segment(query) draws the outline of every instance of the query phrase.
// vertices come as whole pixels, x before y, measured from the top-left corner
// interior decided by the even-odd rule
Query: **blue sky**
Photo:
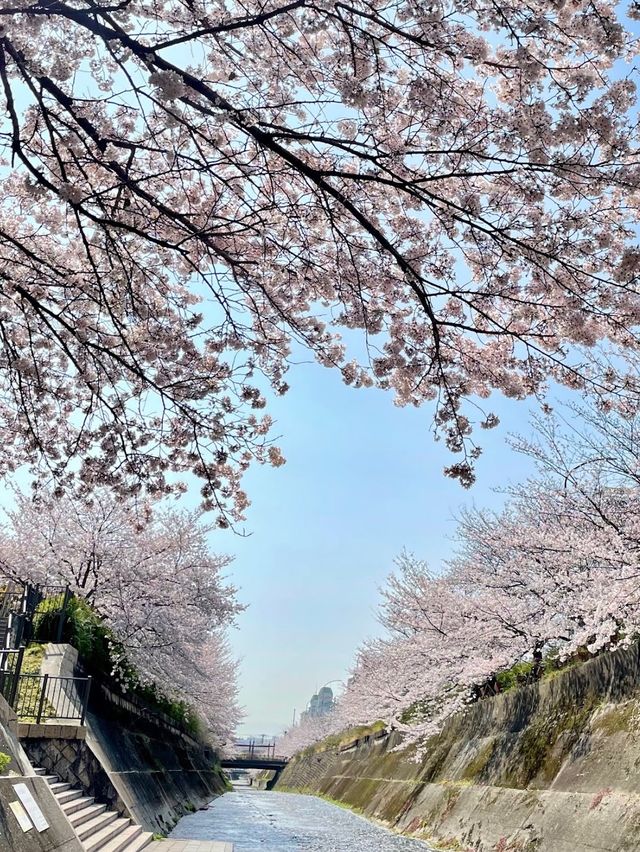
[[[524,477],[531,469],[528,461],[512,452],[506,443],[507,431],[528,431],[528,405],[496,398],[494,407],[503,420],[496,430],[479,434],[485,450],[478,466],[478,482],[470,492],[442,476],[442,468],[452,460],[442,443],[435,443],[430,430],[432,410],[427,405],[420,410],[395,407],[392,394],[374,390],[355,390],[342,384],[338,373],[314,364],[295,365],[289,373],[290,392],[283,398],[269,399],[268,409],[274,417],[287,464],[281,468],[255,467],[244,480],[252,502],[244,529],[251,534],[245,539],[227,531],[212,534],[212,547],[237,555],[231,575],[248,607],[232,636],[233,648],[242,659],[240,674],[241,700],[248,714],[240,732],[247,734],[276,733],[291,723],[294,707],[299,714],[315,690],[330,680],[345,678],[358,643],[377,632],[375,612],[379,588],[401,549],[406,546],[435,566],[453,550],[454,514],[464,504],[499,505],[503,498],[492,489]]]

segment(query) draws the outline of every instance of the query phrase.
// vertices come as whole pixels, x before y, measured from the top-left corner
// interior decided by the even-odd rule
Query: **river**
[[[239,787],[212,802],[208,809],[183,817],[170,835],[170,839],[189,839],[225,841],[233,844],[235,852],[428,852],[431,848],[426,843],[396,835],[352,813],[313,796],[261,791]]]

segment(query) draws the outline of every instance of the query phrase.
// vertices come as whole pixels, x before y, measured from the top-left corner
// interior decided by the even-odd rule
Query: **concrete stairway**
[[[96,804],[93,797],[85,797],[81,790],[74,788],[68,783],[61,782],[58,776],[48,775],[45,769],[35,768],[36,774],[44,777],[74,829],[86,852],[140,852],[147,847],[153,838],[151,832],[144,832],[140,826],[132,823],[130,819],[120,817],[116,812],[108,811],[106,805]]]

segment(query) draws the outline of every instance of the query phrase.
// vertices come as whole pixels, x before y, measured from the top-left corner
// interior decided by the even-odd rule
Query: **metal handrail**
[[[49,720],[77,722],[82,726],[85,721],[92,678],[33,674],[20,674],[17,679],[17,688],[13,708],[20,720],[34,719],[36,724]]]

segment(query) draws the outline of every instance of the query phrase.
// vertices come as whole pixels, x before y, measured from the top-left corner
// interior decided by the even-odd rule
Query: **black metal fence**
[[[14,710],[21,721],[41,723],[52,720],[84,724],[91,685],[91,677],[52,676],[23,671],[23,661],[26,645],[33,641],[61,643],[73,595],[67,585],[18,585],[9,581],[0,591],[0,693]]]
[[[5,587],[0,594],[0,649],[9,648],[17,648],[21,643],[23,631],[24,615],[26,603],[26,590],[22,587],[18,588],[12,584]]]
[[[24,673],[22,670],[25,647],[17,649],[0,651],[0,693],[17,714],[19,721],[40,723],[53,720],[83,725],[85,721],[91,686],[91,677],[62,676],[34,673]]]
[[[58,585],[49,585],[30,587],[34,602],[27,602],[27,612],[31,614],[32,626],[30,639],[37,639],[37,641],[50,641],[60,644],[63,640],[63,633],[68,614],[69,605],[74,596],[68,586]]]
[[[12,708],[15,708],[18,695],[18,688],[21,672],[24,653],[25,649],[22,647],[18,650],[4,650],[0,652],[0,692]]]
[[[64,629],[68,614],[69,606],[73,596],[68,586],[59,585],[28,585],[18,588],[10,585],[0,592],[0,648],[8,649],[17,648],[34,640],[41,641],[62,642]]]
[[[18,588],[12,585],[3,589],[0,595],[0,618],[7,617],[14,613],[19,613],[22,609],[22,604],[25,590],[22,586]]]
[[[17,692],[14,708],[20,720],[38,723],[54,720],[61,722],[77,722],[84,725],[91,684],[91,677],[71,677],[31,674],[22,674],[18,677]]]
[[[257,757],[263,759],[275,759],[276,755],[275,751],[276,747],[276,739],[265,742],[263,738],[260,742],[255,739],[249,740],[234,740],[231,753],[236,757],[253,759]]]

